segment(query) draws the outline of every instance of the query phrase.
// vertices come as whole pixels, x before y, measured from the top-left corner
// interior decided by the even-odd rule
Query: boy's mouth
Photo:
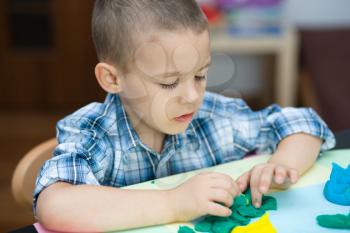
[[[175,118],[174,119],[179,122],[187,122],[191,120],[192,120],[194,114],[193,112],[191,113],[185,114]]]

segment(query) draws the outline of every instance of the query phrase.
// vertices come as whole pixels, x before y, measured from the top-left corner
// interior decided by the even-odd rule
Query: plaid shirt
[[[108,94],[104,103],[92,103],[61,120],[57,125],[57,138],[59,144],[53,152],[53,157],[44,164],[37,178],[34,194],[34,207],[39,193],[51,184],[60,181],[76,184],[88,184],[121,187],[175,174],[212,166],[231,161],[241,159],[249,153],[272,153],[280,141],[289,135],[301,132],[307,133],[323,139],[322,151],[332,148],[335,144],[334,135],[312,109],[306,108],[282,108],[276,105],[272,105],[260,111],[252,111],[243,100],[230,98],[207,92],[204,99],[202,106],[189,125],[185,132],[175,135],[166,135],[162,153],[158,153],[143,144],[130,123],[118,95]]]

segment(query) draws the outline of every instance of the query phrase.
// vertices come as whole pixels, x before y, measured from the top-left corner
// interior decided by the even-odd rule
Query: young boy
[[[93,17],[93,37],[100,63],[95,67],[95,74],[100,85],[108,94],[104,103],[92,103],[60,121],[57,126],[58,145],[51,159],[44,164],[37,179],[34,195],[34,210],[39,221],[49,229],[60,231],[85,232],[100,232],[190,220],[206,214],[228,217],[233,198],[250,185],[255,206],[259,207],[262,194],[266,193],[272,184],[283,186],[296,182],[299,176],[312,166],[320,151],[330,149],[335,143],[333,135],[322,120],[310,109],[281,108],[275,105],[254,113],[243,101],[205,92],[206,74],[211,61],[207,20],[194,0],[96,0]],[[254,167],[235,181],[229,176],[214,172],[202,173],[191,178],[178,187],[167,190],[127,190],[120,187],[174,174],[212,166],[230,161],[241,159],[251,152],[273,154],[268,162]]]

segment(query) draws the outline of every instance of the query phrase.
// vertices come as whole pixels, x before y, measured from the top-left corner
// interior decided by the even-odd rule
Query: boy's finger
[[[209,199],[218,203],[221,203],[226,206],[229,207],[233,204],[233,199],[231,193],[223,189],[215,188],[213,190],[212,188]]]
[[[257,190],[259,189],[260,179],[262,172],[262,171],[264,167],[260,166],[258,166],[254,167],[251,171],[250,180],[249,179],[250,187],[255,189]]]
[[[229,208],[214,202],[210,202],[209,205],[208,210],[208,214],[211,215],[223,217],[231,216],[232,212]]]
[[[238,184],[234,181],[233,182],[233,186],[231,191],[233,194],[233,196],[237,196],[241,194],[242,191],[241,190]]]
[[[266,166],[262,171],[260,178],[259,187],[259,191],[264,194],[266,194],[268,191],[271,185],[272,180],[274,171],[273,167],[269,166]]]
[[[250,177],[250,171],[249,171],[245,173],[236,179],[236,182],[241,192],[244,192],[246,189],[249,183]]]
[[[252,203],[256,208],[260,208],[261,205],[262,193],[256,188],[251,187],[251,191]]]
[[[260,191],[259,190],[260,179],[262,171],[262,167],[257,167],[252,170],[250,180],[250,185],[252,198],[252,202],[255,207],[259,208],[261,204],[261,199],[262,195]]]
[[[287,176],[287,172],[285,168],[281,166],[276,166],[275,168],[274,181],[275,183],[281,185],[279,184],[283,184]]]
[[[297,170],[293,169],[289,169],[288,171],[288,175],[292,184],[294,184],[298,181],[299,175]]]

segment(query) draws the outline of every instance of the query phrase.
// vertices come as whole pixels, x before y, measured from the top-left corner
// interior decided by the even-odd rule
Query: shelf
[[[222,31],[217,31],[211,32],[211,47],[213,51],[218,52],[230,52],[248,54],[257,54],[274,53],[279,51],[284,48],[286,41],[294,38],[290,38],[296,36],[291,30],[287,30],[283,35],[279,36],[267,36],[249,37],[237,36],[229,35]]]
[[[298,54],[298,34],[292,29],[286,28],[281,36],[267,36],[255,37],[231,36],[224,32],[224,30],[214,30],[211,34],[211,46],[212,52],[217,53],[258,55],[265,54],[271,54],[276,56],[276,72],[274,84],[274,90],[275,102],[283,106],[295,106],[297,97],[297,67],[296,63]]]

